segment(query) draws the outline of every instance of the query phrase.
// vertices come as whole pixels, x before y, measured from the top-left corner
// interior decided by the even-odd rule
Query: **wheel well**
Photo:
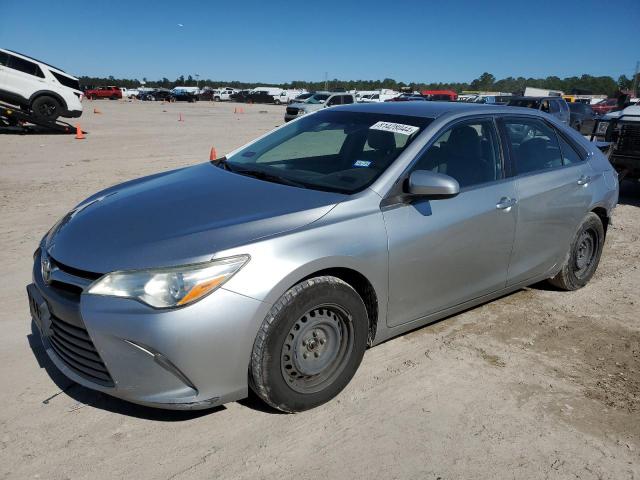
[[[29,101],[29,106],[31,106],[36,99],[45,96],[51,97],[58,101],[62,108],[66,110],[68,109],[66,102],[60,95],[54,92],[50,91],[41,91],[34,93],[31,97]]]
[[[603,225],[604,230],[605,234],[606,235],[609,222],[609,217],[608,217],[606,209],[602,207],[597,207],[592,210],[593,214],[594,213],[599,217]]]
[[[300,280],[303,281],[314,277],[326,275],[337,277],[347,283],[356,290],[364,302],[367,312],[369,323],[368,344],[371,345],[376,333],[378,317],[378,302],[375,290],[367,278],[357,271],[347,268],[336,267],[315,272]]]

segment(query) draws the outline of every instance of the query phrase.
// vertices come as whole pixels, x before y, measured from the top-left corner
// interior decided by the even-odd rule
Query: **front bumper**
[[[46,351],[57,368],[70,379],[86,387],[129,401],[148,406],[171,409],[199,409],[208,408],[245,397],[248,392],[247,372],[256,332],[269,309],[268,304],[225,290],[221,288],[195,304],[175,310],[157,310],[133,300],[119,298],[70,293],[45,284],[40,273],[40,258],[38,254],[34,267],[32,284],[28,286],[32,315],[39,328]],[[72,334],[85,329],[112,382],[97,378],[82,371],[84,364],[78,364],[64,355],[72,352],[60,348],[56,324]],[[63,338],[64,344],[74,348],[66,340],[76,341],[76,336]],[[84,363],[86,350],[77,350],[83,357],[75,357]],[[44,313],[38,311],[36,303],[42,304]],[[78,342],[80,348],[88,348],[88,344]]]

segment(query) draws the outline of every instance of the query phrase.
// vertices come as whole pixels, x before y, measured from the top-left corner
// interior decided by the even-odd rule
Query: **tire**
[[[257,395],[269,405],[279,410],[290,413],[303,411],[323,404],[335,397],[350,381],[360,364],[367,344],[368,330],[368,320],[366,308],[361,298],[351,286],[336,277],[320,276],[303,281],[286,292],[274,305],[262,323],[254,342],[250,365],[250,385]]]
[[[281,105],[281,101],[278,99],[277,99],[273,102],[277,105]]]
[[[110,97],[110,100],[118,100],[118,97],[114,95]]]
[[[220,101],[220,97],[219,96],[215,96],[213,100],[216,102],[219,102]]]
[[[572,242],[570,248],[560,272],[554,277],[549,280],[549,283],[563,290],[572,291],[583,287],[587,284],[594,274],[599,263],[604,243],[605,231],[601,220],[595,213],[590,212],[582,221]]]
[[[32,102],[31,107],[32,112],[35,117],[40,120],[51,122],[55,121],[62,113],[62,109],[60,103],[55,98],[45,95],[37,98]]]

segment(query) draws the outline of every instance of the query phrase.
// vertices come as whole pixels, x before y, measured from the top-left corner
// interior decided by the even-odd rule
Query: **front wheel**
[[[564,290],[576,290],[586,285],[595,273],[600,259],[604,243],[604,228],[601,220],[595,213],[590,212],[582,221],[572,242],[568,253],[564,263],[559,273],[548,281],[553,285]]]
[[[55,121],[62,113],[60,103],[55,98],[47,96],[40,96],[33,101],[31,108],[34,116],[40,120],[51,122]]]
[[[302,282],[290,289],[274,305],[262,324],[255,340],[250,365],[251,386],[258,396],[269,405],[284,412],[299,412],[318,406],[334,398],[349,382],[355,373],[363,357],[367,342],[368,330],[368,320],[366,308],[361,298],[351,286],[336,277],[320,276]]]

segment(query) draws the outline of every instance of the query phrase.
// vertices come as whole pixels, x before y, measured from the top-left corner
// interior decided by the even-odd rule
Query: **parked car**
[[[116,100],[122,98],[122,92],[119,87],[113,86],[104,86],[95,88],[92,89],[88,89],[84,92],[86,97],[91,100],[98,99],[107,99]]]
[[[242,90],[240,90],[230,95],[230,99],[233,101],[240,102],[246,102],[249,95],[250,95],[251,91],[252,90],[246,89]]]
[[[81,116],[83,110],[81,100],[83,93],[80,87],[78,79],[66,73],[62,70],[22,54],[10,50],[0,49],[0,101],[9,103],[29,112],[38,119],[49,122],[55,121],[59,117],[76,118]]]
[[[590,105],[585,103],[576,101],[576,102],[567,103],[570,111],[570,126],[584,135],[588,135],[593,133],[595,125],[595,120],[597,117]]]
[[[75,383],[136,403],[171,409],[205,409],[247,396],[250,387],[264,402],[282,411],[295,412],[318,406],[339,394],[356,372],[367,347],[548,278],[559,289],[575,290],[587,285],[597,268],[618,191],[614,170],[601,152],[578,133],[549,116],[532,109],[513,114],[513,108],[449,102],[400,102],[347,105],[316,112],[283,126],[217,160],[133,180],[96,193],[69,212],[44,236],[33,256],[32,283],[27,288],[31,314],[49,357],[61,372]]]
[[[612,111],[618,107],[618,100],[615,98],[609,98],[601,101],[597,103],[591,105],[594,112],[599,115],[604,115]]]
[[[136,88],[124,88],[120,88],[122,94],[122,98],[132,98],[136,97],[140,94],[140,90]]]
[[[609,160],[618,173],[620,181],[624,178],[635,180],[640,180],[640,105],[631,105],[622,110],[611,112],[597,119],[596,137],[610,143]]]
[[[194,92],[176,89],[171,91],[173,101],[185,101],[191,103],[198,101],[198,94]]]
[[[289,101],[289,104],[294,103],[301,103],[303,102],[315,94],[317,92],[313,91],[315,92],[309,92],[303,93],[297,96]]]
[[[342,92],[317,92],[302,103],[297,103],[291,104],[286,107],[284,119],[287,122],[303,115],[329,107],[340,105],[345,105],[355,103],[355,97],[353,94]]]
[[[156,90],[145,91],[138,95],[138,100],[149,101],[175,101],[175,96],[170,90],[166,89],[154,89]]]
[[[457,93],[451,90],[424,90],[420,93],[429,100],[438,101],[457,101]]]
[[[412,101],[426,101],[427,99],[421,95],[411,94],[403,94],[396,97],[385,100],[385,102],[391,102]]]
[[[513,97],[509,95],[479,95],[472,101],[475,103],[487,104],[496,105],[506,105]]]
[[[555,117],[560,121],[568,125],[570,121],[570,113],[568,105],[562,98],[557,96],[551,97],[522,97],[512,96],[506,105],[536,109],[549,114]]]
[[[244,98],[247,103],[254,103],[269,104],[274,103],[274,96],[270,93],[266,91],[262,90],[252,91]]]

